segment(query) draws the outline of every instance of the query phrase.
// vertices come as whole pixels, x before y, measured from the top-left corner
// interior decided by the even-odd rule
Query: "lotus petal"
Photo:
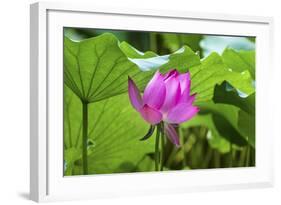
[[[164,75],[164,80],[167,80],[169,77],[177,75],[176,76],[180,75],[179,74],[179,72],[175,69],[174,69],[170,71]]]
[[[130,100],[133,107],[137,110],[139,110],[143,105],[142,99],[140,93],[140,92],[133,80],[129,77],[128,80],[128,91]]]
[[[164,120],[167,121],[169,123],[175,124],[179,124],[184,122],[192,118],[192,117],[198,113],[199,109],[200,108],[191,105],[187,103],[181,103],[176,106],[169,112],[168,113],[167,118]]]
[[[178,135],[175,129],[171,124],[165,123],[164,127],[165,133],[169,140],[178,147],[180,146],[179,139]]]
[[[189,91],[184,91],[180,97],[179,102],[178,100],[178,104],[185,103],[189,104],[190,106],[195,100],[196,94],[194,94],[190,96],[189,95]]]
[[[190,74],[188,73],[184,73],[186,74],[180,74],[179,77],[180,84],[182,93],[184,92],[188,92],[188,96],[189,95],[191,82],[190,79]]]
[[[158,124],[162,119],[162,114],[158,110],[153,108],[146,104],[139,110],[139,111],[141,115],[144,119],[145,120],[152,125]]]
[[[158,109],[163,105],[166,93],[166,88],[164,82],[164,78],[159,71],[157,71],[146,87],[144,91],[143,99],[143,103],[148,105],[153,108]]]
[[[165,113],[172,109],[177,104],[179,100],[181,95],[181,91],[180,84],[178,79],[178,75],[177,73],[173,73],[172,75],[165,79],[166,93],[166,95],[164,103],[161,108],[161,110],[164,114]]]

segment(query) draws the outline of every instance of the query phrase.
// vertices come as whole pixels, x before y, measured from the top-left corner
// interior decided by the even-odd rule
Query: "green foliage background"
[[[198,34],[183,34],[102,30],[65,28],[64,33],[64,157],[65,176],[83,174],[82,148],[83,144],[83,103],[88,105],[87,153],[88,169],[88,174],[122,173],[144,171],[154,171],[154,135],[146,141],[139,141],[148,132],[149,126],[132,107],[129,101],[127,91],[127,80],[129,75],[142,91],[157,69],[164,73],[173,68],[181,72],[190,72],[192,81],[191,91],[198,94],[195,104],[200,107],[200,113],[191,120],[180,125],[177,129],[182,147],[176,148],[167,139],[165,143],[164,164],[164,170],[200,169],[206,168],[241,167],[255,166],[255,51],[252,46],[237,49],[226,44],[225,49],[218,53],[214,50],[205,57],[203,53],[207,50],[205,41],[210,41],[209,36]],[[247,41],[253,45],[253,39],[234,37],[236,44]],[[214,45],[221,43],[221,36],[211,40]]]

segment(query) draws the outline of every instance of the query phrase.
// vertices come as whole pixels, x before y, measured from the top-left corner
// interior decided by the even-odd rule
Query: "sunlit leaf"
[[[138,75],[141,71],[132,63],[131,63],[120,49],[118,44],[118,40],[111,34],[103,34],[103,35],[78,42],[74,42],[67,38],[65,38],[64,47],[64,73],[66,85],[82,100],[88,102],[93,102],[126,92],[126,88],[128,75]]]
[[[82,100],[88,102],[94,102],[113,96],[126,92],[128,75],[135,76],[134,78],[137,82],[142,81],[145,76],[139,76],[141,71],[132,63],[128,59],[120,49],[118,40],[111,34],[103,34],[103,35],[78,42],[74,42],[67,38],[65,38],[64,47],[64,79],[67,86]],[[150,75],[152,75],[151,71]]]
[[[128,56],[129,60],[138,66],[140,70],[145,71],[154,71],[158,69],[163,72],[170,70],[172,68],[176,68],[178,71],[185,72],[190,68],[192,67],[200,64],[200,60],[199,56],[194,53],[188,46],[184,46],[179,49],[173,53],[168,55],[163,55],[161,56],[156,54],[151,51],[148,51],[144,53],[141,52],[129,45],[129,44],[122,42],[120,46],[123,52]]]
[[[245,71],[245,73],[234,72],[229,70],[223,62],[220,56],[216,53],[212,53],[212,54],[202,61],[202,65],[193,67],[190,69],[192,82],[191,87],[192,92],[197,94],[196,102],[202,102],[211,100],[213,98],[214,90],[215,86],[222,83],[222,82],[226,81],[234,87],[234,88],[239,90],[247,95],[250,95],[255,92],[255,88],[253,87],[252,80],[250,74]]]
[[[71,175],[73,174],[73,170],[75,166],[74,163],[81,158],[81,149],[75,148],[76,147],[71,147],[67,149],[64,149],[64,163],[65,175]]]
[[[255,79],[255,51],[246,51],[242,50],[240,51],[236,51],[232,49],[225,49],[223,53],[222,54],[222,58],[225,64],[231,69],[237,72],[242,72],[246,70],[248,70],[250,73],[252,78]]]
[[[130,104],[127,94],[123,94],[98,102],[89,104],[89,112],[88,116],[89,120],[88,138],[89,138],[88,147],[88,158],[89,174],[102,173],[114,173],[123,162],[127,162],[136,165],[139,160],[147,153],[154,151],[154,136],[145,141],[138,140],[143,137],[149,128],[149,126],[132,107]],[[65,105],[70,112],[65,114],[65,122],[69,121],[69,125],[64,127],[65,147],[65,153],[68,153],[72,150],[81,150],[82,140],[81,126],[82,122],[82,115],[77,115],[82,108],[79,98],[75,95],[66,86],[65,89],[66,100]],[[71,162],[76,161],[76,167],[82,166],[79,162],[82,153],[75,151],[76,155],[71,152]],[[65,160],[69,160],[69,155],[65,154]],[[71,136],[69,133],[69,127],[71,127]],[[72,142],[72,146],[70,146],[70,138]],[[74,174],[83,174],[78,172]]]
[[[84,102],[95,102],[117,95],[127,92],[127,80],[129,75],[141,90],[143,90],[149,80],[150,80],[156,69],[160,69],[163,74],[174,67],[175,68],[182,72],[186,72],[189,67],[196,65],[200,62],[199,58],[189,47],[183,47],[180,51],[170,55],[164,56],[156,56],[151,58],[152,52],[149,52],[142,57],[140,57],[140,52],[125,43],[119,43],[118,39],[111,34],[106,33],[99,36],[80,41],[81,42],[74,42],[65,37],[64,42],[64,80],[67,86]],[[152,65],[153,69],[145,69],[151,66]],[[129,58],[134,56],[139,58]],[[155,68],[155,62],[157,66]]]

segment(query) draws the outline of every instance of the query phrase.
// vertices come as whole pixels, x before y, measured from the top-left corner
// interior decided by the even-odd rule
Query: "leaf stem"
[[[229,158],[230,156],[229,164],[230,162],[229,167],[233,167],[233,146],[231,142],[229,143],[230,149]]]
[[[159,141],[160,133],[161,125],[159,124],[158,123],[157,128],[155,143],[155,171],[159,171]]]
[[[152,51],[157,53],[158,49],[157,44],[157,34],[153,32],[151,33],[150,34],[150,46],[151,44],[150,48]]]
[[[82,152],[83,170],[83,174],[86,175],[88,174],[88,162],[87,158],[88,138],[88,103],[86,102],[82,102],[82,119],[83,129],[82,146]]]
[[[246,163],[245,161],[245,167],[249,167],[250,165],[250,147],[249,142],[246,148],[246,161],[245,159]]]
[[[186,167],[186,163],[185,148],[185,137],[183,133],[183,129],[181,128],[179,128],[179,135],[181,142],[181,149],[183,157],[183,160],[182,163],[184,169]]]

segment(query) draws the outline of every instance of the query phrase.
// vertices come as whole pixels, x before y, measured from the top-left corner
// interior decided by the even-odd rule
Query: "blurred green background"
[[[185,45],[189,46],[194,52],[198,52],[201,57],[207,56],[210,52],[217,52],[222,53],[225,48],[232,48],[238,51],[241,50],[255,50],[255,37],[231,36],[218,36],[214,35],[192,34],[186,34],[164,33],[154,32],[132,31],[104,30],[100,29],[78,28],[64,28],[64,35],[75,41],[80,41],[89,38],[98,36],[104,33],[111,33],[117,37],[120,42],[125,41],[140,51],[144,52],[149,50],[161,55],[170,54],[168,53],[174,52],[181,48],[184,44]]]
[[[200,113],[193,119],[177,127],[177,131],[180,136],[181,147],[177,148],[167,140],[165,141],[164,158],[164,170],[198,169],[255,166],[255,91],[248,95],[230,83],[227,79],[213,87],[212,99],[197,103],[200,108]],[[190,47],[196,56],[200,57],[202,63],[214,52],[218,54],[222,60],[222,64],[230,71],[234,71],[240,74],[247,71],[254,88],[255,80],[255,37],[221,36],[197,34],[186,34],[128,31],[117,31],[96,29],[74,28],[64,28],[64,36],[75,42],[80,42],[86,39],[99,36],[105,33],[111,33],[121,42],[125,41],[136,49],[141,52],[151,51],[159,55],[169,55],[177,51],[184,46]],[[143,125],[138,129],[145,129],[137,132],[132,144],[128,143],[128,147],[113,146],[118,140],[103,144],[101,155],[95,152],[103,136],[108,138],[110,134],[103,133],[102,128],[93,124],[101,121],[97,116],[104,111],[105,107],[118,96],[89,105],[94,108],[89,118],[93,132],[99,132],[99,136],[91,137],[89,132],[88,151],[89,174],[104,173],[118,173],[144,171],[154,171],[154,140],[148,140],[146,151],[138,150],[142,143],[138,141],[148,129],[148,125]],[[65,86],[64,139],[65,149],[64,156],[65,175],[82,175],[81,145],[80,141],[82,133],[81,128],[81,105],[79,105],[79,99],[69,87]],[[124,122],[122,126],[127,126],[132,122],[132,130],[139,126],[141,119],[133,120]],[[112,109],[107,113],[113,117],[118,107]],[[118,100],[128,104],[124,97],[120,95]],[[131,118],[135,118],[138,113],[131,110]],[[129,155],[137,155],[137,157],[130,159]],[[110,122],[104,120],[103,125]],[[75,139],[72,137],[76,131]],[[116,161],[115,157],[121,159]],[[119,139],[123,136],[120,134]]]

